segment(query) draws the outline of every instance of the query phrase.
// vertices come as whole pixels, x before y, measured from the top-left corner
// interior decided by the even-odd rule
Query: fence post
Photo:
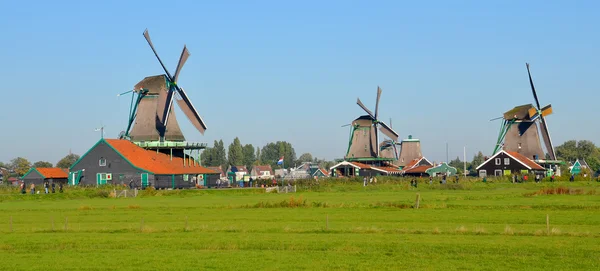
[[[10,220],[10,224],[9,222],[10,226],[10,231],[13,232],[13,218],[11,215]]]
[[[52,231],[55,231],[54,217],[52,217]]]
[[[144,220],[142,217],[140,227],[140,232],[143,232],[143,228]]]
[[[185,226],[184,231],[187,231],[188,229],[188,218],[186,215],[185,220]]]
[[[329,224],[328,213],[326,216],[326,230],[330,229],[329,228]]]
[[[125,194],[125,198],[127,198],[127,190],[124,190]]]
[[[420,194],[418,193],[417,192],[416,197],[415,209],[419,209],[420,201]]]
[[[65,217],[64,231],[65,230],[66,231],[68,227],[68,217]]]
[[[549,219],[549,215],[548,213],[546,217],[547,231],[547,235],[550,235],[550,226]]]

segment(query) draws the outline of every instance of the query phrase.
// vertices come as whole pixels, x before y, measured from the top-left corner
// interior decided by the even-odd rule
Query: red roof
[[[63,170],[65,169],[57,168],[34,168],[45,178],[68,178],[68,173]]]
[[[225,174],[220,166],[216,166],[212,167],[206,167],[209,169],[218,173],[223,177],[225,176]]]
[[[416,158],[410,161],[410,162],[406,164],[404,168],[407,168],[408,169],[413,167],[419,162],[421,158]]]
[[[504,151],[507,153],[511,156],[518,160],[532,169],[539,170],[544,170],[544,168],[530,159],[523,155],[517,152],[509,151]]]
[[[154,174],[162,175],[179,174],[216,174],[217,172],[198,165],[189,164],[189,162],[184,165],[184,159],[179,157],[173,157],[172,161],[169,155],[149,150],[144,149],[127,140],[117,139],[104,139],[105,142],[111,146],[135,167],[145,170]]]
[[[325,169],[319,168],[319,169],[325,176],[329,176],[329,171],[328,173]]]
[[[270,172],[271,176],[273,173],[272,169],[270,165],[258,165],[253,167],[253,169],[255,169],[258,174],[262,173],[263,172]]]
[[[399,173],[403,171],[399,169],[394,167],[386,166],[382,166],[380,167],[373,167],[381,170],[383,170],[390,173],[395,172]]]
[[[357,162],[351,162],[351,164],[355,165],[355,166],[360,168],[361,169],[369,169],[372,167],[370,166],[369,165]]]
[[[434,166],[426,165],[422,165],[424,166],[420,166],[414,167],[404,171],[404,173],[425,173],[426,170],[433,167]]]

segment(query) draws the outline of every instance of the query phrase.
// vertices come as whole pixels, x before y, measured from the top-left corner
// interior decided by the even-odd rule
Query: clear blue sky
[[[57,1],[3,1],[0,5],[0,45],[0,78],[2,82],[0,161],[6,162],[19,155],[32,161],[45,160],[55,163],[71,150],[81,155],[101,137],[94,129],[104,123],[108,137],[116,137],[126,126],[130,97],[117,99],[116,94],[128,90],[146,75],[162,74],[162,70],[142,36],[144,29],[148,28],[158,51],[168,68],[173,72],[183,45],[187,45],[192,54],[178,79],[209,126],[205,136],[199,135],[179,110],[178,119],[188,140],[212,143],[216,139],[223,139],[228,145],[236,135],[245,143],[261,146],[271,141],[284,140],[292,143],[298,155],[305,152],[327,159],[342,158],[347,148],[349,129],[339,127],[364,113],[355,103],[357,97],[373,109],[377,84],[384,89],[379,112],[384,120],[393,119],[394,128],[403,138],[410,134],[422,140],[423,154],[432,160],[446,159],[446,141],[450,147],[450,157],[462,156],[463,145],[467,147],[468,159],[479,149],[488,155],[492,150],[500,123],[488,121],[515,105],[534,102],[528,84],[525,62],[530,62],[541,104],[552,103],[555,113],[547,118],[555,146],[569,139],[590,139],[598,145],[600,132],[596,112],[599,104],[598,77],[600,70],[599,1],[293,1]]]

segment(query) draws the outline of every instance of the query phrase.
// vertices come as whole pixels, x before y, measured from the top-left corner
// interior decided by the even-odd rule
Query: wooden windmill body
[[[178,156],[184,156],[186,151],[201,150],[207,146],[203,143],[193,143],[187,142],[179,126],[173,107],[173,100],[177,101],[179,107],[197,130],[202,134],[207,128],[203,120],[191,102],[183,88],[176,84],[181,70],[190,55],[185,45],[182,52],[174,75],[172,76],[163,64],[152,43],[147,29],[143,34],[166,74],[146,77],[135,85],[133,90],[117,95],[119,96],[129,93],[133,93],[131,104],[127,129],[120,134],[120,138],[128,139],[139,146]]]
[[[529,69],[529,63],[527,66],[530,84],[536,105],[528,104],[517,106],[503,114],[501,128],[500,132],[493,154],[495,154],[501,150],[516,152],[521,154],[530,159],[535,161],[540,164],[546,164],[550,167],[559,163],[556,156],[545,117],[551,114],[553,110],[551,104],[541,108]],[[545,152],[542,146],[542,141],[545,148]]]
[[[398,139],[398,134],[392,128],[382,121],[378,120],[379,101],[381,96],[382,90],[378,86],[377,93],[376,107],[374,115],[358,98],[357,103],[367,114],[359,117],[351,123],[351,137],[345,159],[349,161],[355,161],[370,164],[378,164],[394,162],[397,158],[396,140]],[[382,132],[388,139],[379,143],[379,135],[378,131]]]

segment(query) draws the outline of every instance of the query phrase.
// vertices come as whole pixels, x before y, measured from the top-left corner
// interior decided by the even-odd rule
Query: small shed
[[[67,184],[68,177],[68,173],[65,169],[57,168],[31,168],[28,172],[23,175],[22,179],[26,185],[33,183],[37,185],[41,185],[47,181],[51,184],[54,183],[60,183]]]
[[[448,165],[447,163],[443,162],[440,165],[430,168],[425,171],[429,176],[435,177],[438,175],[454,176],[457,172],[457,169]]]

